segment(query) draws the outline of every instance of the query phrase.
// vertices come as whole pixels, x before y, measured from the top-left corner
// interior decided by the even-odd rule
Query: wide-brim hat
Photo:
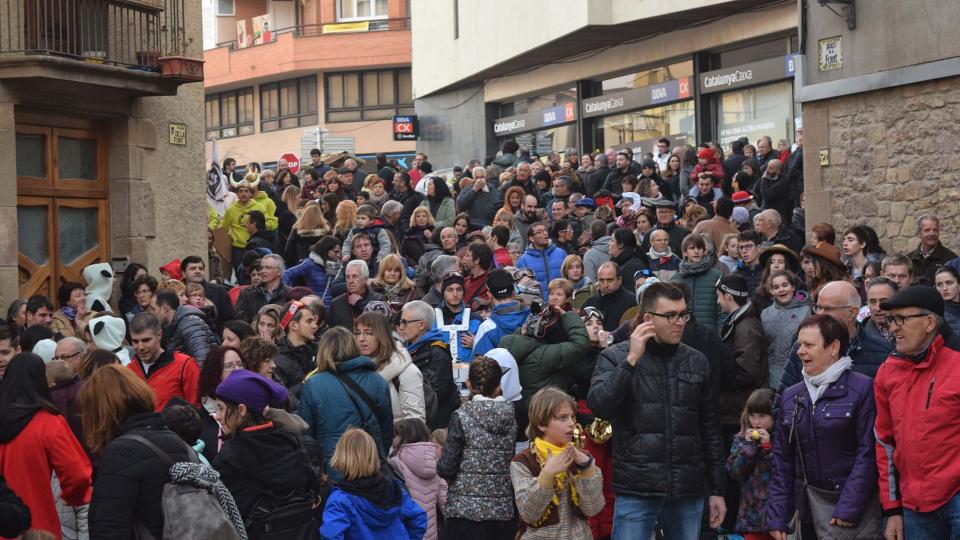
[[[775,244],[766,248],[760,253],[759,257],[762,267],[766,267],[771,256],[775,254],[783,254],[792,272],[796,273],[800,268],[800,260],[798,255],[791,249],[785,245],[781,244]]]
[[[842,261],[840,250],[835,246],[822,241],[814,246],[807,246],[802,250],[802,254],[804,254],[821,259],[841,269],[846,268]]]

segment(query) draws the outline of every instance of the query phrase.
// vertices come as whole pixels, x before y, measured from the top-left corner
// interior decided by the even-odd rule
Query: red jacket
[[[140,359],[136,357],[126,366],[147,383],[154,392],[156,397],[156,412],[161,411],[172,397],[179,397],[199,408],[199,368],[197,362],[190,356],[175,351],[164,351],[150,370],[149,376],[145,375]]]
[[[463,303],[468,306],[472,300],[478,296],[485,296],[489,293],[486,283],[488,273],[484,272],[478,276],[467,275],[465,279]]]
[[[40,409],[22,431],[10,441],[0,444],[0,471],[12,489],[30,509],[32,520],[31,529],[40,529],[52,534],[59,540],[61,536],[61,527],[50,485],[51,471],[56,472],[62,491],[62,498],[68,505],[77,506],[90,503],[92,464],[63,417]]]
[[[719,185],[725,178],[725,173],[721,163],[716,161],[710,162],[704,166],[699,164],[696,164],[690,175],[690,186],[691,188],[695,187],[699,177],[699,173],[708,171],[712,173],[712,176],[715,186]],[[685,193],[681,196],[686,196],[689,194]]]
[[[894,353],[880,367],[875,379],[876,421],[876,457],[879,471],[880,499],[884,509],[889,510],[905,507],[917,512],[931,512],[942,506],[960,490],[960,372],[960,337],[937,335],[920,363]]]

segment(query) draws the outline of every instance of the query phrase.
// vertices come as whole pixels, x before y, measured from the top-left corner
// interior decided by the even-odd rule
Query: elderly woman
[[[828,315],[821,314],[809,318],[799,326],[798,354],[803,364],[803,381],[786,389],[783,395],[773,438],[774,467],[768,494],[767,523],[773,537],[778,540],[785,540],[794,514],[799,511],[799,526],[803,538],[831,538],[847,529],[858,527],[862,538],[882,538],[877,490],[878,475],[876,466],[874,432],[875,408],[872,379],[851,370],[852,362],[848,355],[849,335],[845,327]]]
[[[372,280],[371,284],[373,291],[384,296],[384,301],[389,303],[395,313],[406,303],[415,299],[415,283],[407,277],[403,261],[399,255],[389,254],[380,263],[376,278]]]
[[[331,456],[341,435],[351,427],[362,426],[375,440],[382,459],[386,458],[391,447],[393,438],[393,412],[389,383],[378,374],[374,360],[362,354],[358,343],[352,332],[342,327],[334,327],[324,333],[319,343],[316,370],[310,373],[304,383],[298,409],[298,415],[307,422],[309,435],[317,441],[327,459]],[[327,461],[325,465],[326,473],[339,480],[339,474],[332,469]]]
[[[79,337],[77,321],[82,320],[87,311],[85,290],[82,284],[68,281],[63,283],[58,289],[57,297],[60,308],[53,315],[51,326],[52,331],[64,337]]]

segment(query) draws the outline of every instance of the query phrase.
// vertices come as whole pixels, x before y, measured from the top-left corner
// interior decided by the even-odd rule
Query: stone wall
[[[846,226],[865,222],[877,231],[883,247],[890,252],[904,253],[917,247],[915,217],[923,213],[936,213],[941,219],[941,241],[954,252],[960,248],[960,77],[957,77],[803,104],[807,228],[818,222],[831,222],[840,233]],[[819,153],[821,149],[829,149],[829,166],[820,166]]]

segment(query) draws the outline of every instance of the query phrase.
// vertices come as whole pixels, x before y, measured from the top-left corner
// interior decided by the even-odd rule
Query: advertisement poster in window
[[[253,24],[253,45],[259,45],[272,42],[272,31],[271,14],[266,14],[252,18]]]
[[[246,20],[240,20],[236,22],[237,40],[237,48],[246,48],[248,45],[248,37],[246,27]]]
[[[718,125],[719,143],[723,146],[727,146],[735,140],[744,137],[748,138],[752,145],[764,135],[768,135],[775,141],[782,138],[790,139],[787,127],[791,122],[784,118],[759,118],[752,120]]]

